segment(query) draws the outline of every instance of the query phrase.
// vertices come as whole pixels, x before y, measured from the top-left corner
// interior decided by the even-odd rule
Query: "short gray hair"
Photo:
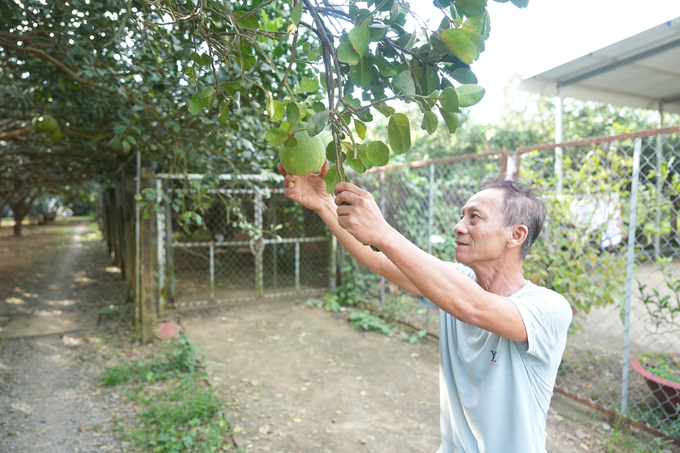
[[[501,209],[504,216],[504,227],[519,224],[526,226],[528,230],[527,238],[522,245],[520,252],[522,261],[526,257],[531,247],[538,237],[542,229],[546,215],[546,209],[544,203],[535,189],[530,186],[519,183],[513,180],[507,180],[501,177],[485,179],[479,190],[494,189],[501,189],[505,191],[503,205]]]

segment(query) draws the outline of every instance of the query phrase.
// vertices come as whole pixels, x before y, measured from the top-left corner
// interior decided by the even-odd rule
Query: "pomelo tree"
[[[205,174],[274,171],[280,144],[295,145],[295,123],[306,122],[306,132],[314,137],[326,129],[332,137],[327,154],[337,170],[328,172],[329,187],[345,178],[344,163],[359,172],[376,165],[386,165],[391,154],[405,154],[412,146],[411,123],[400,109],[401,101],[413,104],[422,112],[416,126],[431,134],[440,127],[454,133],[458,126],[460,109],[477,103],[485,93],[470,67],[479,58],[492,27],[485,0],[435,0],[438,17],[426,19],[418,15],[418,6],[397,0],[341,1],[281,0],[193,1],[137,0],[71,0],[60,2],[33,0],[9,0],[0,4],[0,182],[0,197],[18,196],[45,186],[45,182],[97,178],[106,183],[115,183],[117,170],[131,166],[133,152],[141,151],[145,161],[167,172],[197,171]],[[375,115],[386,117],[388,140],[378,139],[371,124]],[[510,0],[520,8],[529,0]]]

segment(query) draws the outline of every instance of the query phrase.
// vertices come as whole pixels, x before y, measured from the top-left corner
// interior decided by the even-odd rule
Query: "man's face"
[[[502,209],[505,192],[501,189],[488,189],[480,192],[471,197],[462,209],[460,222],[456,226],[453,232],[457,235],[456,242],[456,261],[467,265],[494,261],[501,257],[506,250],[508,240],[511,236],[511,227],[503,227],[504,217]]]

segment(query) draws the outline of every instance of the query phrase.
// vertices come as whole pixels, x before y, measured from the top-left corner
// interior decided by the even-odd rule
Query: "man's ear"
[[[516,247],[521,248],[522,244],[528,239],[528,229],[525,225],[517,224],[512,227],[512,234],[508,241],[508,247]]]

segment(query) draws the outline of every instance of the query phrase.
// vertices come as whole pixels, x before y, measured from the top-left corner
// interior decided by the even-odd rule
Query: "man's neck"
[[[523,275],[522,262],[508,264],[507,261],[487,264],[474,264],[469,266],[475,272],[477,283],[485,290],[491,293],[506,297],[510,296],[520,290],[527,282]]]

